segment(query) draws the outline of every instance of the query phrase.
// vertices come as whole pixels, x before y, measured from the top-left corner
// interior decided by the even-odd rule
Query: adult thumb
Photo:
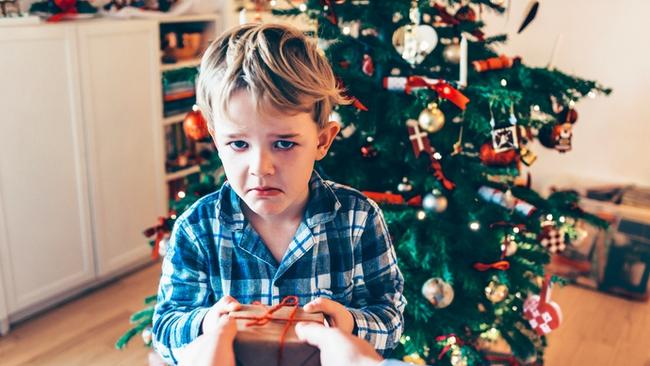
[[[321,349],[327,338],[327,334],[330,329],[329,329],[322,325],[298,323],[295,327],[296,334],[300,340],[306,341],[308,343]]]

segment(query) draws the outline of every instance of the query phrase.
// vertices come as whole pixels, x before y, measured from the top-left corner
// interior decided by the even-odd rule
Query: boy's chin
[[[276,216],[281,214],[285,211],[287,207],[283,204],[279,202],[273,202],[269,200],[263,200],[265,201],[247,202],[247,205],[251,211],[260,216],[267,217],[271,217]]]

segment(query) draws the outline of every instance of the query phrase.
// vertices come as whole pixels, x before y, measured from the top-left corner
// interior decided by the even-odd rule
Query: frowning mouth
[[[259,196],[269,196],[276,195],[282,193],[280,189],[272,187],[266,186],[259,186],[248,190],[250,191],[248,192],[255,194]]]

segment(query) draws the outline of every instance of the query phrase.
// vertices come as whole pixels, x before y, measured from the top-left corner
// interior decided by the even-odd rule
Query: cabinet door
[[[163,138],[162,133],[162,106],[157,23],[147,20],[131,20],[126,21],[105,21],[80,24],[78,28],[82,82],[84,119],[86,125],[93,224],[95,239],[98,275],[103,276],[147,259],[150,252],[147,240],[142,233],[144,229],[156,223],[157,217],[165,213]]]
[[[37,305],[50,298],[95,279],[94,270],[85,155],[83,138],[77,56],[77,46],[74,28],[69,25],[45,25],[30,27],[11,27],[0,31],[0,262],[3,274],[9,314]]]

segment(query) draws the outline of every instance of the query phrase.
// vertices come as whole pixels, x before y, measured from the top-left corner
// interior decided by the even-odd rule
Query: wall
[[[564,155],[537,145],[533,150],[540,156],[531,169],[534,187],[542,189],[551,184],[567,185],[587,181],[627,183],[650,186],[650,94],[650,73],[647,66],[650,55],[650,45],[647,16],[650,11],[650,0],[624,0],[615,2],[600,0],[542,0],[537,17],[521,35],[516,34],[528,1],[512,1],[509,23],[505,21],[505,17],[485,16],[489,35],[505,32],[509,33],[509,42],[502,49],[507,55],[521,55],[525,63],[534,66],[547,66],[558,35],[563,34],[555,59],[555,66],[564,72],[585,78],[598,80],[602,84],[615,89],[609,97],[587,98],[576,105],[580,117],[575,126],[572,151]]]

